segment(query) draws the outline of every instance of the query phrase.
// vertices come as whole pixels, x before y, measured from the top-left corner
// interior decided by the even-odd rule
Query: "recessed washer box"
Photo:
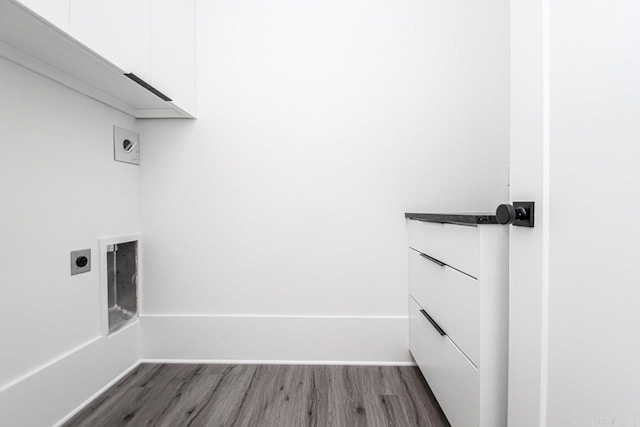
[[[117,161],[139,165],[140,161],[140,147],[139,134],[130,130],[114,126],[113,130],[114,140],[114,159]]]
[[[101,327],[104,335],[109,335],[136,321],[138,317],[139,295],[139,248],[140,234],[103,238],[99,240],[100,254],[100,279],[101,283],[100,298]]]

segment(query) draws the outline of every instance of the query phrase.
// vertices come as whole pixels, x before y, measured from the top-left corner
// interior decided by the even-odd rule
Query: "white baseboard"
[[[219,363],[288,364],[383,365],[414,365],[408,350],[408,319],[404,317],[302,316],[198,316],[155,315],[143,317],[136,323],[110,336],[96,339],[77,349],[46,364],[0,390],[0,427],[61,426],[94,399],[141,363]]]
[[[83,409],[99,396],[110,388],[136,368],[142,363],[139,359],[123,372],[112,380],[91,396],[79,405],[73,410],[57,422],[53,427],[57,427],[61,426],[72,418]]]
[[[234,364],[239,365],[243,364],[254,365],[325,365],[348,366],[416,366],[415,361],[407,362],[389,362],[367,361],[318,361],[280,360],[226,360],[204,359],[142,359],[139,363],[168,364]]]
[[[59,425],[71,417],[108,386],[139,363],[139,324],[133,324],[113,335],[94,340],[61,358],[47,364],[6,387],[0,393],[0,426],[5,427],[35,427]]]
[[[146,361],[224,363],[238,363],[337,364],[390,365],[414,364],[408,350],[408,321],[406,317],[344,316],[244,316],[144,315],[140,318],[142,330],[142,359]]]

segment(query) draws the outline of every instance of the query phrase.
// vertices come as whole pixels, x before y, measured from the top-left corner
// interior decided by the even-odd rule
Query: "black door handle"
[[[446,333],[424,309],[420,309],[420,311],[426,318],[442,337],[446,335]]]
[[[513,202],[513,205],[509,204],[502,204],[497,207],[496,212],[496,221],[500,224],[512,224],[515,226],[534,227],[534,210],[535,202]]]

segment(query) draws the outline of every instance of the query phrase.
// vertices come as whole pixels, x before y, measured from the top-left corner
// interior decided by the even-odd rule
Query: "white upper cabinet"
[[[70,0],[70,34],[127,73],[132,73],[171,99],[174,104],[191,114],[195,114],[196,72],[195,0]]]
[[[78,40],[114,64],[126,73],[132,73],[150,83],[150,0],[70,0],[70,35]],[[162,92],[163,88],[156,88]]]
[[[151,84],[173,99],[174,103],[195,116],[196,110],[196,33],[195,0],[151,0],[151,33],[151,57],[151,73],[150,80]]]
[[[70,0],[21,0],[20,2],[33,11],[59,28],[68,33],[69,31],[69,14]]]
[[[196,103],[196,31],[195,0],[0,0],[0,22],[3,26],[0,30],[0,57],[6,57],[93,98],[140,118],[175,117],[195,117]],[[133,74],[143,81],[135,83],[121,74]]]

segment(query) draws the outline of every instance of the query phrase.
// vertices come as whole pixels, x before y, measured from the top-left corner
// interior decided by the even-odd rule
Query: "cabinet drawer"
[[[443,224],[412,220],[408,220],[408,226],[409,246],[421,252],[429,255],[457,269],[477,278],[479,271],[479,227],[450,224]]]
[[[452,343],[447,336],[441,336],[422,314],[418,305],[414,300],[410,298],[410,350],[424,376],[452,426],[457,427],[477,427],[479,422],[479,378],[478,371]]]
[[[441,266],[421,256],[419,252],[409,248],[409,292],[422,308],[426,310],[446,332],[452,341],[478,366],[480,361],[480,333],[479,292],[478,281],[447,266]]]

